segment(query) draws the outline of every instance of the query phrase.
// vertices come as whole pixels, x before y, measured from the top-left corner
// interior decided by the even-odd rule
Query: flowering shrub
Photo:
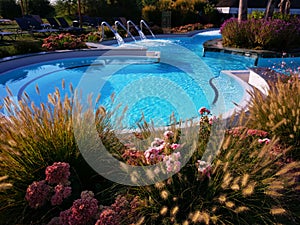
[[[43,42],[42,47],[46,49],[48,51],[60,50],[69,49],[75,49],[86,48],[86,46],[84,42],[85,36],[81,36],[77,37],[78,36],[68,33],[62,33],[58,35],[51,35],[43,40]]]
[[[294,18],[287,21],[279,19],[251,19],[244,21],[238,22],[237,18],[231,18],[223,23],[221,27],[221,32],[223,40],[223,45],[226,46],[243,48],[262,49],[270,50],[283,51],[289,50],[300,46],[300,40],[299,42],[300,34],[300,19]]]
[[[91,32],[85,35],[85,41],[90,42],[99,42],[101,39],[102,38],[100,32]]]
[[[68,181],[70,174],[70,170],[69,172],[70,167],[68,163],[62,162],[55,162],[52,166],[48,166],[46,169],[45,173],[46,177],[46,182],[47,180],[49,184],[64,184],[68,183]]]
[[[69,163],[56,162],[52,165],[47,167],[45,171],[46,179],[41,181],[36,181],[31,184],[27,189],[25,197],[30,207],[34,208],[38,208],[44,206],[50,199],[53,206],[57,205],[61,205],[64,199],[68,198],[71,194],[71,187],[67,186],[69,183],[68,179],[70,175],[69,167],[70,169]],[[50,185],[56,184],[57,185],[54,187]]]
[[[134,197],[124,196],[118,195],[114,202],[111,206],[107,207],[105,207],[101,213],[95,225],[115,225],[130,224],[134,224],[138,221],[139,217],[138,218],[139,211],[141,206],[143,206],[143,203],[138,196]]]
[[[299,109],[300,101],[299,97],[295,97],[300,95],[300,87],[299,74],[292,76],[286,81],[279,80],[270,86],[270,90],[267,96],[263,96],[259,91],[255,91],[251,94],[252,98],[249,107],[249,126],[259,129],[267,129],[271,135],[278,137],[283,145],[291,146],[294,150],[291,154],[298,159],[300,158],[299,150],[300,140],[300,113]]]
[[[97,199],[94,198],[94,194],[90,191],[83,191],[81,194],[81,198],[74,201],[72,206],[71,208],[60,213],[60,218],[59,220],[61,225],[83,225],[94,224],[94,219],[98,210],[98,203]]]
[[[179,172],[181,164],[179,160],[181,157],[180,152],[174,150],[179,150],[181,146],[180,144],[175,142],[175,135],[173,131],[168,130],[163,133],[163,139],[159,138],[155,138],[151,143],[150,147],[145,151],[137,150],[129,145],[125,146],[127,147],[122,156],[123,159],[130,165],[152,165],[156,164],[160,162],[164,162],[167,173],[172,172]]]
[[[35,208],[41,207],[42,206],[47,202],[51,194],[51,187],[48,185],[47,184],[45,180],[44,180],[37,182],[38,181],[33,182],[27,189],[25,198],[28,202],[30,207]]]

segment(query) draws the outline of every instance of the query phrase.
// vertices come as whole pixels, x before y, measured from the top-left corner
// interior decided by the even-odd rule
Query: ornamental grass
[[[270,84],[270,90],[267,97],[256,89],[251,94],[251,100],[249,106],[249,126],[254,128],[268,130],[271,135],[277,137],[283,145],[289,146],[294,149],[291,153],[292,157],[299,160],[300,158],[300,109],[300,83],[298,75],[292,75],[290,79],[286,80],[279,79],[277,81]]]
[[[106,110],[101,105],[98,110],[90,109],[85,112],[79,102],[68,96],[62,96],[58,90],[48,96],[48,102],[36,107],[26,94],[17,105],[10,96],[5,99],[6,116],[1,120],[0,153],[1,160],[0,169],[0,224],[49,224],[53,225],[106,224],[118,225],[123,224],[242,224],[300,224],[299,197],[299,180],[300,162],[295,150],[298,145],[292,138],[284,139],[284,135],[280,135],[281,125],[288,128],[297,123],[298,97],[294,94],[299,88],[298,81],[288,83],[278,83],[276,88],[271,89],[269,97],[264,97],[255,92],[252,95],[252,103],[249,107],[249,115],[241,112],[238,121],[233,118],[225,127],[222,118],[215,118],[207,108],[199,109],[200,122],[186,123],[184,129],[175,122],[166,130],[156,130],[152,125],[145,122],[140,124],[140,132],[128,132],[121,136],[114,131],[114,126],[109,122],[115,112]],[[170,178],[143,186],[126,186],[117,184],[107,180],[93,170],[83,159],[74,136],[74,123],[81,128],[75,132],[87,145],[93,140],[85,140],[84,136],[95,124],[83,124],[84,118],[95,118],[97,131],[104,145],[114,157],[131,165],[144,167],[162,161],[162,173],[175,172]],[[283,104],[292,116],[283,114],[287,124],[277,122],[271,123],[267,119],[271,113],[280,115],[284,113],[283,108],[273,107],[275,99]],[[255,125],[254,121],[268,121],[265,125]],[[185,157],[190,157],[184,166],[182,161]],[[293,128],[289,131],[296,136],[297,132]],[[42,201],[34,197],[43,195]],[[288,103],[291,97],[294,103]],[[264,104],[270,106],[266,110]]]

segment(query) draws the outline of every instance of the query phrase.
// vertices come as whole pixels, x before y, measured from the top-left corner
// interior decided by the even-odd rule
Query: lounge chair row
[[[67,32],[82,32],[83,30],[82,28],[70,26],[66,20],[62,17],[57,18],[59,22],[59,24],[55,18],[47,18],[48,23],[50,24],[44,24],[38,15],[30,15],[30,16],[26,16],[21,18],[15,18],[16,21],[21,31],[25,32],[34,33],[47,33],[64,31]]]

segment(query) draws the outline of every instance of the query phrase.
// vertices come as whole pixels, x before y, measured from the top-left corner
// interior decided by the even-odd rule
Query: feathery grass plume
[[[197,168],[194,167],[197,158],[192,157],[186,166],[181,169],[179,173],[172,176],[171,182],[165,181],[145,187],[138,187],[134,188],[134,192],[149,203],[142,211],[142,215],[148,216],[145,224],[156,224],[160,223],[165,224],[182,223],[192,224],[200,222],[200,217],[203,212],[210,212],[201,223],[228,224],[268,224],[277,223],[278,218],[271,213],[271,209],[276,205],[282,204],[283,205],[287,204],[294,209],[296,204],[291,201],[297,195],[295,183],[292,178],[297,179],[295,170],[292,175],[289,167],[281,163],[284,154],[278,154],[274,157],[271,153],[278,145],[278,139],[272,138],[268,133],[261,130],[247,128],[248,118],[244,117],[241,124],[236,124],[238,128],[232,127],[227,133],[222,147],[212,164],[212,168],[210,177],[202,180],[197,179]],[[294,212],[285,207],[286,213],[280,216],[285,218],[288,221],[298,221],[297,210]],[[171,215],[171,211],[167,213],[162,217],[160,212],[163,207],[172,210],[175,206],[179,206],[178,211],[175,215]],[[201,156],[206,143],[201,140],[198,144],[196,155]],[[268,135],[270,138],[267,143],[261,143],[257,140]],[[168,192],[168,198],[161,198],[162,189]],[[283,179],[282,175],[289,174],[289,178]],[[274,191],[280,194],[281,195],[274,195]],[[282,152],[288,151],[282,147]],[[176,196],[176,201],[174,202],[174,196]]]
[[[1,119],[0,128],[0,155],[1,159],[0,166],[0,176],[8,176],[7,182],[12,185],[10,188],[0,193],[0,220],[7,224],[24,223],[43,223],[49,219],[53,213],[57,213],[57,209],[46,208],[40,211],[35,211],[28,208],[25,199],[26,188],[34,181],[40,180],[44,179],[44,171],[47,166],[51,165],[55,162],[68,162],[71,167],[71,175],[73,183],[72,192],[74,195],[79,194],[83,188],[93,190],[99,185],[98,189],[99,195],[106,199],[110,192],[100,192],[109,187],[113,188],[115,185],[105,180],[92,170],[82,157],[79,150],[74,136],[73,125],[73,120],[80,120],[79,113],[72,116],[74,104],[79,104],[67,96],[63,96],[57,88],[54,93],[48,95],[48,102],[42,103],[38,106],[33,103],[27,94],[22,97],[19,102],[12,101],[12,94],[8,89],[8,97],[5,98],[5,106],[7,115]],[[87,131],[82,126],[82,135]]]
[[[270,84],[270,88],[268,96],[263,96],[258,90],[254,90],[251,94],[251,99],[249,107],[249,121],[248,126],[258,129],[262,129],[269,130],[271,135],[277,136],[284,145],[292,146],[294,149],[291,153],[293,158],[298,159],[300,158],[299,150],[300,142],[300,112],[299,108],[300,102],[300,82],[297,75],[293,76],[286,82],[280,79],[276,82]]]
[[[12,187],[12,184],[11,183],[3,182],[9,177],[7,176],[4,176],[0,177],[0,192],[4,191]]]

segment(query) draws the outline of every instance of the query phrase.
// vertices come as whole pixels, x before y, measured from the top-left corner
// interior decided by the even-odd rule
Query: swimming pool
[[[121,105],[120,110],[121,113],[126,105],[128,109],[125,115],[123,125],[131,128],[135,127],[142,114],[148,122],[152,119],[156,126],[164,126],[169,124],[170,115],[174,113],[176,119],[188,119],[198,117],[198,109],[203,106],[209,108],[214,115],[230,111],[247,98],[247,91],[240,81],[232,77],[220,73],[221,70],[241,70],[253,65],[254,59],[240,56],[218,53],[209,53],[202,57],[203,50],[202,43],[210,39],[221,37],[217,30],[197,34],[191,37],[182,37],[158,39],[157,40],[149,39],[135,43],[134,46],[145,46],[148,50],[160,52],[160,63],[133,58],[121,59],[117,58],[107,59],[103,56],[97,57],[81,57],[46,61],[25,66],[8,71],[0,75],[0,96],[2,102],[6,93],[5,86],[9,87],[16,99],[20,99],[25,91],[36,104],[47,101],[47,95],[57,88],[64,94],[72,95],[69,90],[61,88],[61,81],[65,81],[66,85],[71,84],[79,90],[84,91],[87,95],[92,92],[95,96],[100,93],[101,97],[99,105],[103,105],[108,109],[113,109]],[[112,104],[110,96],[115,92],[115,99]],[[41,92],[38,96],[36,92],[37,85]]]

